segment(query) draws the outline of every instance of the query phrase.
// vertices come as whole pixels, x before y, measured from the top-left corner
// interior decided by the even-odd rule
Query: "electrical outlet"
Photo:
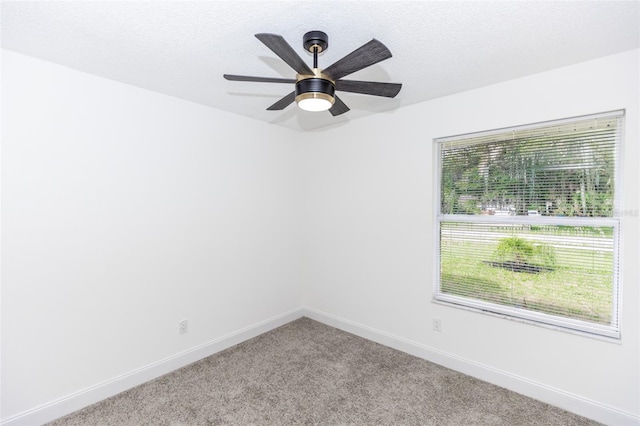
[[[442,327],[441,320],[437,318],[434,318],[433,321],[433,330],[439,332],[441,332],[442,331]]]
[[[186,319],[179,322],[179,334],[186,334],[188,331],[188,319],[187,321]]]

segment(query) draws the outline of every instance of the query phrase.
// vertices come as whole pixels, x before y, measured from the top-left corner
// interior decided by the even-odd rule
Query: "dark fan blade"
[[[248,76],[236,75],[224,74],[223,77],[228,80],[233,81],[259,82],[280,83],[296,83],[295,79],[274,78],[264,77],[260,77]]]
[[[335,100],[333,105],[329,110],[330,113],[334,116],[336,116],[347,112],[351,109],[343,102],[342,103],[341,99],[334,95],[334,100]]]
[[[402,87],[402,84],[394,83],[373,82],[348,80],[337,80],[335,84],[335,89],[337,90],[355,93],[387,97],[392,98],[396,96]]]
[[[391,53],[385,45],[373,38],[372,40],[323,70],[323,73],[332,79],[337,80],[345,76],[374,64],[391,57]]]
[[[313,75],[313,72],[303,60],[284,39],[281,35],[262,33],[255,35],[258,39],[295,70],[298,74],[305,75]]]
[[[269,110],[282,110],[288,106],[290,104],[294,102],[295,98],[295,91],[290,93],[266,109]]]

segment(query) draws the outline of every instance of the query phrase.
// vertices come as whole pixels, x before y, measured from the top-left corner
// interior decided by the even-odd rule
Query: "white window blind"
[[[621,143],[624,113],[618,112],[608,113],[476,134],[437,139],[439,180],[437,221],[439,229],[437,244],[439,260],[435,298],[441,301],[561,327],[612,337],[620,337],[618,306],[619,287],[618,266],[619,201],[616,194],[618,151]]]

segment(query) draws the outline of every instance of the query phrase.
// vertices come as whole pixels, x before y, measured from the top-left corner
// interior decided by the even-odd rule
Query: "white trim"
[[[580,217],[535,216],[503,216],[447,214],[443,214],[438,217],[438,222],[453,222],[476,223],[489,224],[512,225],[529,225],[552,226],[574,226],[611,227],[618,225],[620,219],[611,217],[592,218]]]
[[[584,397],[489,366],[413,341],[342,318],[310,308],[305,308],[304,316],[353,334],[457,371],[530,397],[602,423],[614,425],[623,425],[640,424],[640,416],[598,402]]]
[[[606,424],[640,424],[640,417],[633,414],[535,381],[430,347],[426,345],[310,308],[292,310],[244,328],[235,332],[151,364],[118,377],[93,386],[0,421],[3,426],[11,426],[44,424],[187,365],[295,320],[304,316],[353,334],[477,378]]]
[[[624,174],[624,152],[626,144],[626,127],[627,123],[626,116],[626,109],[623,109],[622,125],[617,128],[619,141],[617,148],[616,168],[614,198],[614,212],[613,217],[617,219],[619,224],[615,227],[614,252],[614,279],[617,284],[614,288],[612,311],[612,318],[617,317],[617,325],[619,333],[622,333],[622,325],[623,289],[624,283],[622,275],[622,270],[623,266],[622,262],[623,234],[622,230],[624,225],[623,203],[624,185],[623,172]]]
[[[617,337],[609,337],[602,334],[597,334],[586,331],[582,331],[575,328],[569,328],[551,324],[552,323],[527,319],[523,317],[507,314],[503,314],[495,311],[473,307],[467,304],[460,304],[439,299],[434,297],[432,303],[440,305],[482,314],[487,315],[506,320],[544,328],[548,329],[577,335],[609,343],[620,345],[622,344],[621,334],[619,332]]]
[[[513,306],[503,305],[480,300],[442,293],[435,294],[434,302],[440,302],[449,306],[457,308],[468,308],[473,311],[484,314],[488,314],[493,313],[500,317],[521,319],[525,322],[533,324],[547,325],[551,328],[562,331],[571,332],[581,335],[591,335],[608,339],[615,341],[619,341],[621,337],[618,327],[603,325],[586,321],[547,314]]]
[[[221,337],[163,359],[104,382],[89,387],[74,393],[2,420],[0,424],[4,426],[11,426],[44,424],[134,387],[190,364],[276,328],[302,317],[304,312],[302,308],[297,308],[254,324]]]
[[[595,119],[612,118],[618,116],[625,117],[626,109],[622,109],[592,114],[588,114],[560,119],[554,119],[528,124],[511,126],[476,132],[472,132],[461,134],[435,138],[433,142],[440,143],[475,137],[486,137],[504,133],[511,131],[519,131],[544,127],[566,124],[588,119]]]

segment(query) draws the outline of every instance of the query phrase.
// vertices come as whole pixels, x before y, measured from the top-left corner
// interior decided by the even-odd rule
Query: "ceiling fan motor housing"
[[[313,52],[314,46],[318,46],[318,53],[325,51],[328,47],[328,35],[321,31],[308,31],[303,37],[303,44],[304,48],[308,51]]]
[[[331,81],[321,78],[317,78],[306,78],[301,80],[296,83],[295,88],[296,102],[306,99],[324,99],[328,101],[332,104],[334,103],[335,87]]]

